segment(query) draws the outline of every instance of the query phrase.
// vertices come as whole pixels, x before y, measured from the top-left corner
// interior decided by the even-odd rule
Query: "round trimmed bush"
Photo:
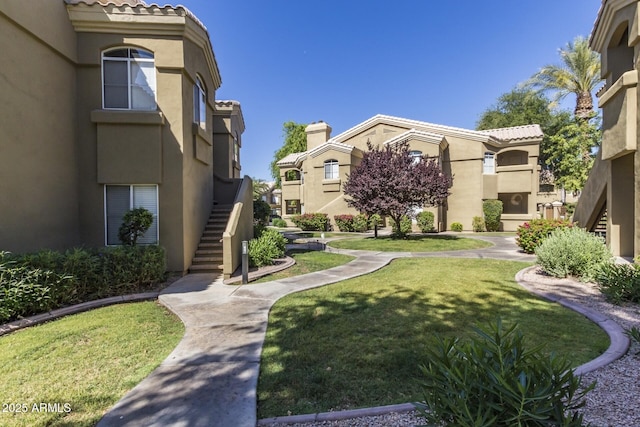
[[[435,217],[433,212],[427,211],[423,211],[418,213],[416,217],[417,224],[420,229],[422,233],[434,232],[435,230],[434,223]]]
[[[286,238],[279,232],[273,229],[267,228],[262,233],[259,238],[253,239],[249,242],[249,255],[250,265],[259,267],[273,264],[273,260],[285,256]]]
[[[463,226],[462,224],[458,222],[455,222],[451,224],[451,230],[456,232],[460,232],[463,231]]]
[[[499,200],[491,199],[483,201],[483,210],[486,230],[489,232],[495,232],[500,231],[501,220],[501,216],[503,212],[503,203]]]
[[[273,219],[272,223],[274,227],[282,228],[286,228],[287,226],[287,225],[286,221],[280,218],[277,218]]]
[[[518,226],[516,242],[525,253],[533,254],[535,250],[555,229],[573,227],[572,223],[566,220],[562,220],[535,219]]]

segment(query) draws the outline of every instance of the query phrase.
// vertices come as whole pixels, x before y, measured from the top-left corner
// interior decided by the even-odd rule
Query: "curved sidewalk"
[[[256,426],[256,391],[261,350],[265,335],[269,311],[274,302],[284,295],[333,283],[373,272],[388,264],[393,259],[407,257],[437,257],[490,258],[510,260],[533,261],[533,256],[519,253],[512,237],[481,237],[494,243],[494,247],[472,250],[430,253],[376,252],[329,249],[333,251],[355,255],[356,259],[347,264],[326,270],[258,285],[232,286],[223,284],[221,278],[206,274],[196,274],[185,276],[163,291],[159,297],[160,302],[180,317],[186,329],[183,339],[161,365],[122,399],[104,416],[97,426]]]

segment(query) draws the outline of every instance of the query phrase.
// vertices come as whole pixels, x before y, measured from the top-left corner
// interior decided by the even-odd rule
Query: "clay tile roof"
[[[281,160],[277,162],[277,164],[282,166],[291,165],[295,165],[300,157],[306,154],[306,152],[300,152],[298,153],[293,153],[289,154],[281,159]]]
[[[76,4],[83,3],[88,5],[95,4],[99,4],[105,6],[111,5],[118,6],[122,6],[124,5],[133,7],[141,5],[142,6],[146,6],[145,2],[141,0],[65,0],[69,4]]]
[[[157,3],[146,3],[141,0],[64,0],[67,4],[72,5],[84,4],[89,6],[94,5],[119,7],[124,6],[128,6],[133,8],[142,7],[152,12],[156,10],[164,11],[166,9],[176,10],[180,9],[184,11],[185,15],[189,17],[200,26],[203,30],[208,31],[204,23],[197,18],[194,13],[184,6],[180,5],[175,6],[167,5],[161,6]]]
[[[507,142],[511,142],[532,139],[538,139],[543,137],[544,135],[539,125],[535,124],[531,125],[520,126],[479,131],[495,138],[501,141]]]

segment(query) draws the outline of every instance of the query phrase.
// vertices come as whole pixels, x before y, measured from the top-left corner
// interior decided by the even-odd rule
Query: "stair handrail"
[[[575,208],[573,216],[573,222],[576,222],[581,227],[591,230],[594,225],[598,220],[603,207],[606,203],[607,183],[607,177],[610,172],[610,162],[601,159],[601,146],[596,155],[593,166],[589,173],[587,180],[581,193]]]
[[[249,241],[253,236],[253,183],[250,177],[245,175],[236,193],[232,208],[222,240],[223,246],[223,273],[225,278],[229,278],[240,265],[242,257],[242,240]]]

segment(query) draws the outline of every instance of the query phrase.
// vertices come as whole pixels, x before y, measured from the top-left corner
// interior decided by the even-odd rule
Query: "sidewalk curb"
[[[414,411],[416,409],[414,404],[408,403],[398,404],[350,410],[349,410],[300,415],[284,416],[258,420],[257,426],[277,424],[278,423],[305,423],[327,421],[332,421],[356,418],[383,415],[391,413],[401,413]]]
[[[517,283],[531,293],[538,296],[561,305],[571,310],[581,314],[597,325],[606,332],[610,339],[611,343],[608,349],[598,357],[582,365],[578,366],[575,370],[575,375],[581,375],[603,367],[613,362],[626,354],[630,345],[629,337],[625,333],[624,329],[613,320],[602,314],[590,308],[584,306],[578,303],[564,298],[551,292],[544,292],[536,290],[524,279],[524,275],[528,272],[537,268],[537,266],[531,266],[519,271],[515,278]]]
[[[60,318],[65,316],[82,312],[106,306],[124,303],[158,299],[159,291],[111,297],[86,302],[53,310],[49,312],[17,320],[6,324],[0,325],[0,336],[8,334],[17,330],[36,325]]]

